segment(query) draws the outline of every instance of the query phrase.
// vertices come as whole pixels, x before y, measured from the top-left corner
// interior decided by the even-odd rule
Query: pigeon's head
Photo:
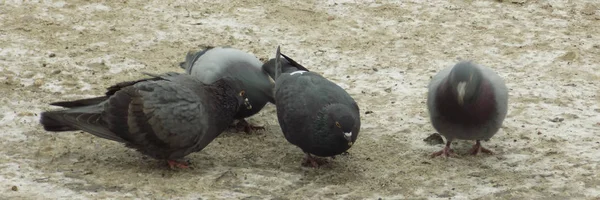
[[[345,106],[339,105],[329,106],[328,113],[329,117],[328,124],[329,132],[333,133],[334,137],[339,138],[339,140],[347,142],[348,146],[352,146],[356,139],[357,133],[354,133],[357,129],[358,124],[357,124],[355,119],[349,109]]]
[[[452,92],[457,99],[457,101],[461,106],[469,103],[473,101],[477,97],[478,93],[478,89],[481,83],[482,77],[481,71],[479,69],[476,65],[470,62],[460,62],[453,67],[449,75],[449,81]]]
[[[239,100],[241,105],[243,105],[242,109],[246,109],[251,110],[252,108],[252,106],[249,101],[246,95],[246,91],[245,90],[241,90],[238,94],[238,100]]]
[[[234,95],[231,93],[236,92],[235,96],[236,96],[238,101],[238,105],[243,106],[238,109],[248,109],[248,110],[252,109],[252,106],[249,101],[247,95],[246,90],[244,89],[242,81],[233,77],[227,76],[218,81],[226,82],[228,84],[231,89],[227,90],[229,94],[230,95]]]

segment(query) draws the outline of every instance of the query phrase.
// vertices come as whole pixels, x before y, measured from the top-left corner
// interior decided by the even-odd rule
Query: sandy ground
[[[433,0],[393,1],[286,1],[264,0],[224,1],[220,3],[185,1],[108,1],[100,3],[75,0],[34,2],[0,1],[0,191],[0,199],[28,199],[57,198],[84,199],[108,198],[129,199],[137,198],[160,199],[170,198],[193,199],[399,199],[407,198],[484,199],[525,199],[542,197],[588,199],[600,199],[600,2],[594,0],[550,1],[520,0],[507,1]],[[194,166],[193,170],[171,171],[162,162],[148,158],[115,142],[103,140],[81,132],[48,133],[38,125],[38,113],[51,108],[49,102],[101,95],[106,87],[117,82],[143,77],[140,72],[182,71],[177,65],[189,51],[203,45],[228,45],[251,52],[262,58],[273,57],[277,45],[282,45],[282,51],[303,64],[346,88],[361,106],[363,126],[357,142],[347,155],[338,157],[329,165],[319,169],[310,169],[299,166],[304,154],[285,140],[277,123],[274,106],[270,105],[249,121],[267,126],[265,131],[249,135],[227,131],[204,150],[187,156]],[[472,141],[459,141],[453,146],[460,156],[448,159],[427,157],[431,153],[440,149],[443,145],[429,145],[422,140],[435,132],[429,122],[425,104],[426,87],[431,76],[444,67],[455,63],[459,58],[470,59],[493,68],[505,78],[510,91],[509,113],[501,131],[485,145],[495,151],[496,155],[466,156]]]

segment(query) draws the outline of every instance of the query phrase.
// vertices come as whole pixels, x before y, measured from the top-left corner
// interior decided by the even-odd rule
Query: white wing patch
[[[290,73],[290,75],[300,74],[301,75],[306,72],[308,71],[299,70],[297,71],[293,71],[295,72]]]

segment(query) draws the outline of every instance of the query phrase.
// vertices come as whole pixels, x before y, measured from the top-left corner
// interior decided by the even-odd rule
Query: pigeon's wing
[[[42,112],[41,122],[46,130],[53,131],[82,130],[99,137],[129,144],[135,146],[139,149],[175,149],[189,147],[198,141],[209,125],[208,121],[204,115],[203,99],[190,88],[203,87],[201,83],[186,75],[178,76],[165,76],[164,79],[148,80],[129,86],[120,88],[107,100],[98,104],[56,111]]]
[[[209,125],[202,99],[191,88],[203,86],[188,78],[179,78],[175,77],[171,80],[164,80],[143,82],[135,85],[135,91],[131,94],[133,98],[131,105],[129,115],[135,118],[129,120],[130,132],[130,136],[137,144],[151,143],[160,147],[166,147],[171,149],[186,148],[193,146],[206,132]],[[198,84],[196,85],[184,85],[186,84]]]
[[[427,104],[430,115],[437,115],[437,110],[433,108],[435,108],[435,103],[436,99],[435,96],[440,85],[448,76],[452,69],[452,65],[443,69],[433,76],[429,84],[428,83]]]
[[[155,80],[162,79],[159,77],[153,77],[151,78],[141,79],[133,81],[120,82],[108,88],[105,96],[69,101],[54,102],[49,105],[59,106],[71,109],[44,112],[42,113],[40,122],[43,126],[45,130],[58,132],[65,131],[84,130],[99,137],[120,142],[126,142],[126,139],[121,138],[119,135],[111,131],[103,116],[103,110],[108,101],[116,92],[140,82],[151,80]],[[121,103],[122,105],[126,105],[129,98],[117,97],[113,101],[126,101]]]

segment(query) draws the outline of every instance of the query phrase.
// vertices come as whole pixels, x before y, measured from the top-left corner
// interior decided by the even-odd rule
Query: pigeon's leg
[[[492,151],[481,146],[480,140],[477,140],[475,145],[473,145],[473,146],[469,152],[473,155],[476,155],[480,153],[481,152],[489,154],[495,154]]]
[[[171,169],[179,168],[182,169],[188,169],[189,167],[189,163],[184,161],[171,160],[167,160],[168,164]]]
[[[305,158],[302,164],[302,166],[308,167],[309,166],[314,168],[318,168],[319,166],[327,163],[327,161],[326,160],[322,160],[314,157],[309,154],[310,153],[305,153]]]
[[[444,155],[446,157],[450,157],[454,155],[454,151],[450,148],[451,144],[451,142],[449,139],[446,143],[446,146],[441,150],[437,152],[435,152],[430,156],[432,157],[441,156],[439,155]]]
[[[249,133],[254,130],[262,130],[266,129],[262,126],[258,126],[252,125],[249,123],[244,119],[240,119],[238,123],[237,122],[236,127],[238,130],[242,130],[246,133]]]

